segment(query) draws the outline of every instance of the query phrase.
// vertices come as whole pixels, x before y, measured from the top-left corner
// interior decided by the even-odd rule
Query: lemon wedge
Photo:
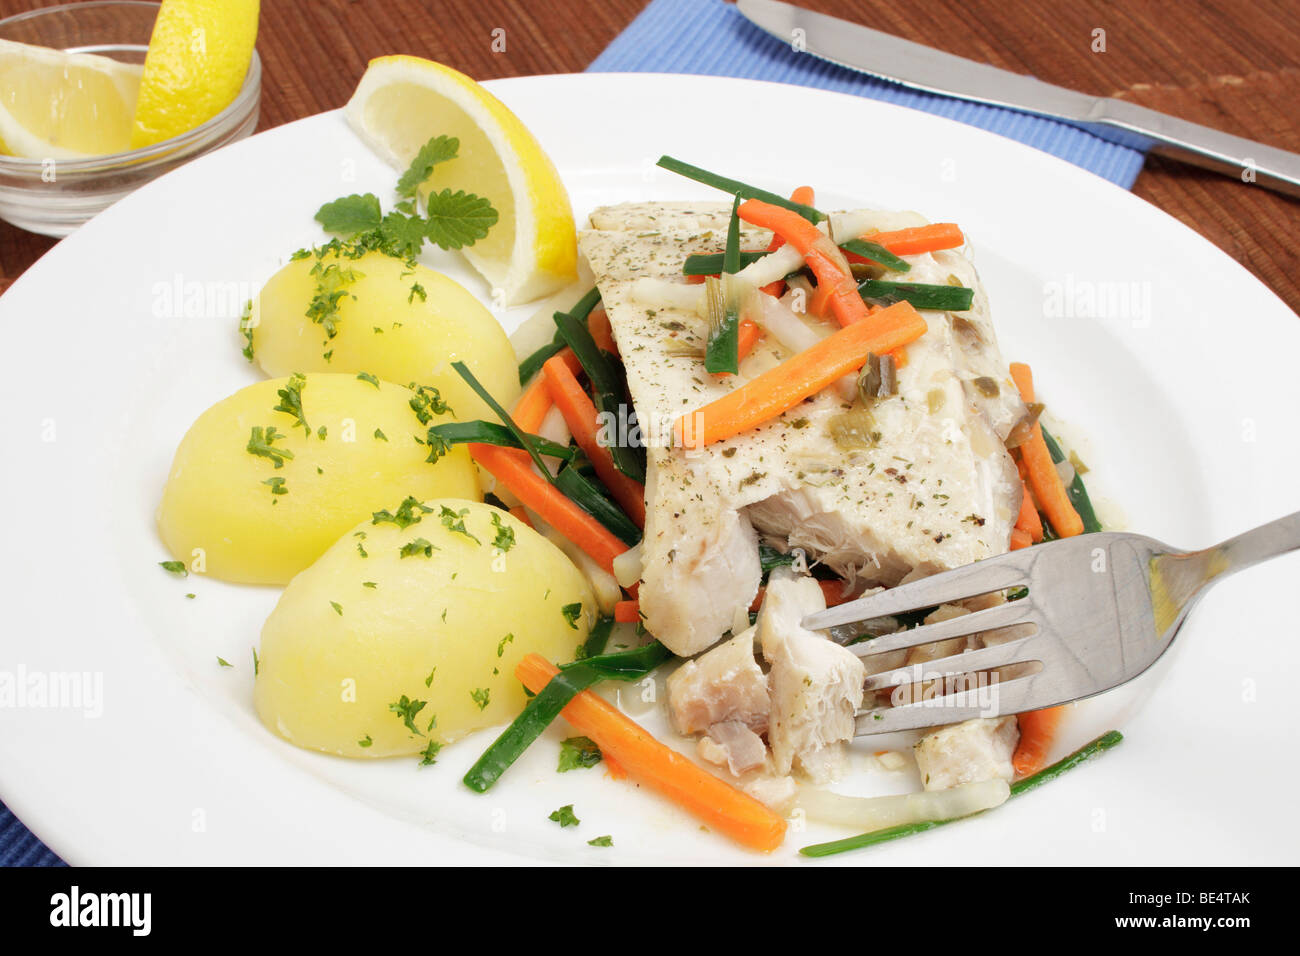
[[[36,159],[73,158],[114,153],[128,149],[142,67],[95,55],[74,53],[0,40],[0,153]]]
[[[131,148],[148,146],[191,130],[217,115],[234,100],[242,86],[250,63],[257,34],[259,0],[163,0],[149,43],[130,140]]]
[[[556,169],[532,133],[504,104],[473,80],[448,66],[412,56],[389,56],[372,60],[343,113],[354,130],[383,160],[404,171],[425,143],[439,134],[459,139],[457,158],[438,164],[420,191],[422,198],[432,191],[461,190],[489,199],[501,217],[486,237],[463,250],[469,261],[495,289],[501,290],[506,305],[530,301],[557,291],[576,280],[576,231],[568,196]]]

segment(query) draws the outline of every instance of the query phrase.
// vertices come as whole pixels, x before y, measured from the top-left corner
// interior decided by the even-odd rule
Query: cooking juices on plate
[[[158,524],[179,573],[200,553],[206,572],[228,580],[288,585],[262,632],[254,700],[266,726],[297,745],[351,757],[410,755],[433,764],[442,744],[509,721],[462,781],[477,793],[510,784],[510,765],[557,720],[576,731],[561,747],[560,770],[596,764],[646,785],[742,845],[769,852],[783,844],[789,810],[870,832],[845,844],[806,848],[814,856],[870,844],[991,808],[1116,742],[1116,735],[1044,771],[1060,712],[972,720],[922,735],[910,753],[879,753],[882,772],[918,768],[922,794],[858,799],[820,790],[844,776],[858,709],[890,704],[890,691],[864,694],[864,677],[964,649],[968,640],[861,657],[846,646],[898,629],[950,618],[1018,596],[1001,593],[877,625],[843,642],[801,627],[804,618],[832,603],[1053,537],[1099,530],[1080,479],[1038,423],[1041,411],[1027,367],[1007,365],[959,225],[875,210],[824,213],[807,185],[784,197],[665,156],[660,165],[731,194],[731,202],[642,202],[603,207],[578,231],[553,166],[521,123],[468,77],[412,57],[375,60],[344,116],[401,174],[391,198],[362,193],[325,202],[315,216],[332,238],[296,253],[244,313],[245,356],[274,378],[217,403],[184,437],[164,493]],[[665,701],[676,734],[694,740],[696,760],[665,744],[589,689],[603,681],[637,681],[679,658]],[[458,283],[418,262],[426,243],[458,251],[514,301],[550,297],[510,343],[490,313]],[[968,642],[975,648],[1008,638],[992,631]]]

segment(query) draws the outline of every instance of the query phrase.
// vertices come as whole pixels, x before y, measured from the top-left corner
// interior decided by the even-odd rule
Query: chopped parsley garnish
[[[452,409],[441,399],[440,392],[436,387],[420,385],[411,382],[407,387],[416,394],[409,401],[409,405],[422,425],[428,425],[434,415],[441,415],[451,413]]]
[[[414,717],[426,706],[427,701],[409,699],[406,695],[402,695],[398,701],[389,704],[389,710],[399,716],[408,729],[417,734],[424,735],[414,724]]]
[[[376,428],[373,434],[373,437],[378,440],[388,441],[387,437],[383,431],[379,428]]]
[[[403,172],[398,182],[396,190],[400,197],[414,197],[419,187],[427,181],[436,165],[457,158],[460,143],[458,138],[444,135],[437,135],[428,140],[418,151],[407,170]]]
[[[584,736],[580,736],[566,739],[561,742],[557,771],[561,773],[577,769],[584,769],[593,767],[601,761],[602,753],[595,742]]]
[[[514,637],[513,633],[508,633],[500,640],[497,646],[497,657],[499,658],[503,657],[504,651],[506,646],[514,641]]]
[[[278,433],[274,425],[264,427],[260,426],[252,426],[249,440],[246,447],[246,451],[253,455],[267,458],[272,461],[276,469],[282,468],[285,460],[292,460],[294,456],[291,450],[273,447],[275,442],[286,437],[283,433]]]
[[[563,617],[571,628],[577,630],[578,626],[577,622],[582,612],[582,604],[579,602],[563,606],[561,610]]]
[[[403,529],[420,522],[424,513],[431,513],[433,509],[424,505],[416,498],[409,495],[399,506],[396,512],[390,512],[386,509],[372,513],[372,524],[392,523]]]
[[[493,547],[504,553],[512,549],[516,542],[515,532],[513,528],[502,524],[499,514],[493,512],[490,517],[496,531]]]
[[[608,848],[613,846],[612,837],[609,835],[604,835],[588,841],[588,845],[595,847],[604,847]]]
[[[260,483],[270,486],[272,495],[283,495],[289,493],[285,479],[281,477],[273,477],[264,480]]]
[[[326,426],[322,425],[317,431],[317,437],[322,441],[326,439],[327,435],[327,430]]]
[[[431,670],[430,674],[426,677],[425,682],[426,688],[430,687],[436,673],[436,667]]]
[[[362,586],[366,588],[375,589],[378,587],[377,583],[372,581],[363,582]]]
[[[371,746],[373,742],[371,736],[367,734],[365,737],[357,741],[358,747],[367,748]]]
[[[581,822],[574,813],[572,804],[563,806],[549,815],[548,819],[558,823],[562,828],[572,826],[576,826]]]
[[[440,509],[440,520],[443,526],[455,533],[459,533],[473,540],[478,544],[482,544],[478,538],[468,531],[465,526],[464,517],[469,513],[469,509],[462,509],[457,512],[444,505]]]
[[[252,648],[252,653],[254,665],[254,672],[256,677],[260,672],[260,663],[256,648]]]
[[[403,558],[422,554],[427,558],[432,556],[432,551],[436,548],[432,543],[425,539],[420,537],[402,546],[400,550],[400,557]]]
[[[488,705],[490,701],[490,688],[477,688],[470,691],[470,695],[473,701],[478,707],[480,711],[484,710]]]
[[[343,616],[343,611],[342,607],[339,603],[334,601],[329,601],[330,605],[339,616]]]
[[[234,666],[231,664],[222,657],[218,656],[217,661],[221,667],[230,668]]]
[[[273,411],[283,412],[292,416],[296,419],[294,427],[299,426],[303,427],[306,434],[310,437],[311,429],[304,416],[301,394],[306,385],[306,379],[303,374],[294,372],[289,378],[286,387],[276,390],[281,402],[273,408]]]
[[[422,302],[427,301],[427,294],[425,289],[420,283],[416,282],[411,285],[408,297],[408,304],[412,304],[417,295]],[[383,333],[380,328],[375,331]]]
[[[359,540],[356,544],[357,551],[362,558],[368,558],[368,553],[364,547],[363,543]]]
[[[430,740],[421,755],[419,766],[428,766],[436,763],[436,759],[443,745],[436,741]]]
[[[253,333],[252,316],[253,303],[251,299],[246,301],[240,316],[239,329],[246,342],[242,350],[242,354],[250,363],[254,361]]]
[[[188,576],[188,570],[184,562],[173,560],[159,562],[159,566],[169,573],[182,577]]]
[[[365,381],[373,385],[376,389],[380,389],[380,382],[378,378],[372,374],[362,371],[355,376],[359,380]]]

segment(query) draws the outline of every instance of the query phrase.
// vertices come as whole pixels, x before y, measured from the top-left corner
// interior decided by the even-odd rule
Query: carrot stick
[[[1019,451],[1027,472],[1027,483],[1033,494],[1034,499],[1058,537],[1068,537],[1081,534],[1084,529],[1082,520],[1070,501],[1042,435],[1041,427],[1035,422],[1030,437],[1019,446]],[[1011,362],[1010,371],[1024,402],[1034,402],[1034,390],[1031,370],[1026,364]]]
[[[524,432],[535,433],[542,423],[553,403],[543,376],[535,376],[518,400],[511,416]],[[559,359],[576,374],[581,368],[576,355],[567,347],[551,359]]]
[[[1015,524],[1016,528],[1026,532],[1030,537],[1031,541],[1038,542],[1043,540],[1043,526],[1031,493],[1028,487],[1022,482],[1023,491],[1020,512]]]
[[[543,376],[555,405],[559,408],[574,439],[595,468],[598,476],[627,514],[640,529],[645,527],[645,490],[643,485],[618,470],[609,449],[600,442],[597,409],[571,370],[557,355],[543,364]]]
[[[959,247],[964,244],[965,240],[961,230],[955,223],[938,223],[894,231],[869,233],[861,237],[883,246],[896,255],[911,255]]]
[[[567,539],[579,547],[607,571],[613,575],[613,558],[627,550],[627,546],[594,518],[562,493],[536,472],[527,453],[517,449],[475,443],[468,445],[472,458],[506,487],[526,506]]]
[[[776,417],[865,363],[870,352],[882,354],[913,341],[926,331],[926,322],[908,302],[898,302],[858,322],[841,329],[820,342],[693,413],[684,414],[675,425],[676,440],[689,448],[699,448],[743,432]]]
[[[636,623],[640,620],[639,613],[639,604],[637,600],[628,600],[616,602],[614,609],[614,618],[617,623]]]
[[[739,206],[738,213],[741,219],[761,228],[768,228],[795,247],[815,274],[819,287],[825,286],[831,311],[843,326],[854,324],[867,316],[866,306],[858,292],[856,283],[851,276],[831,254],[836,250],[832,240],[806,219],[791,210],[750,198]]]
[[[1013,759],[1013,766],[1018,776],[1023,777],[1035,773],[1043,767],[1064,713],[1064,705],[1040,710],[1018,714],[1020,737]]]
[[[1029,547],[1033,544],[1030,534],[1019,528],[1013,528],[1010,534],[1009,550],[1017,550]]]
[[[795,189],[790,197],[791,201],[805,205],[811,206],[815,205],[815,194],[813,188],[809,186],[800,186]],[[785,244],[785,240],[778,234],[774,232],[768,248],[769,251],[774,251]]]
[[[906,367],[908,360],[908,355],[906,347],[901,347],[888,353],[894,361],[896,370]]]
[[[743,359],[751,353],[763,334],[762,328],[752,321],[745,319],[740,322],[738,336],[738,358]]]
[[[582,691],[560,712],[578,732],[590,738],[633,779],[656,790],[709,826],[750,848],[770,852],[782,844],[786,827],[785,821],[761,803],[708,772],[674,750],[664,746],[602,698],[589,691]],[[530,653],[516,666],[515,675],[531,692],[540,692],[559,671],[539,655]]]
[[[599,348],[617,357],[621,356],[617,344],[613,336],[611,324],[605,309],[599,308],[592,310],[588,317],[588,330],[596,344]]]
[[[524,508],[520,506],[509,509],[509,513],[522,523],[531,528],[534,527],[532,522]]]

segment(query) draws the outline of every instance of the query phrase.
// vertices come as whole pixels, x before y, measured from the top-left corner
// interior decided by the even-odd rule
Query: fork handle
[[[1211,550],[1226,560],[1227,564],[1218,574],[1232,573],[1274,557],[1300,549],[1300,512],[1296,512],[1231,538]]]

